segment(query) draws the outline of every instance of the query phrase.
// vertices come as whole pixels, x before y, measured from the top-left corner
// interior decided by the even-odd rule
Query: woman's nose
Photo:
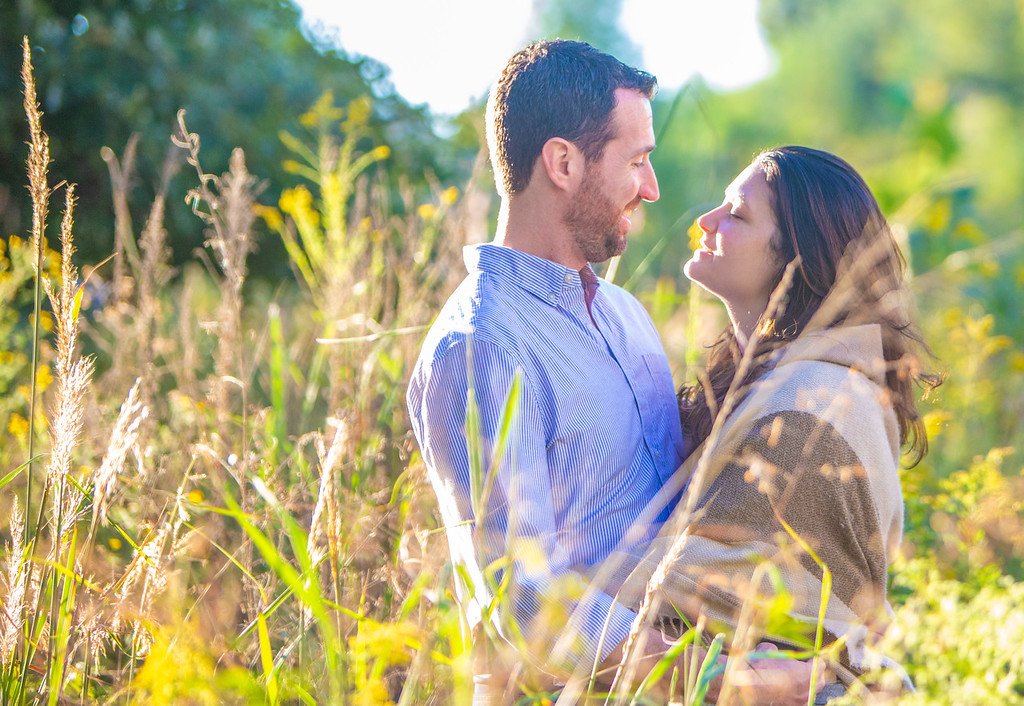
[[[698,226],[706,233],[711,233],[715,231],[717,222],[719,208],[716,208],[704,213],[697,220]]]

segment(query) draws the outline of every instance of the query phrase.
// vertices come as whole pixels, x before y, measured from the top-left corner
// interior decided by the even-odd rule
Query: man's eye
[[[730,211],[730,215],[738,220],[743,220],[742,216],[737,212],[735,211]]]

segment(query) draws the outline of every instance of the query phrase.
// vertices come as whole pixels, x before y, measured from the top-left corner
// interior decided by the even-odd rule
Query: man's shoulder
[[[632,294],[623,288],[606,280],[600,279],[600,289],[611,305],[624,319],[636,324],[645,324],[653,328],[653,323],[645,306]]]
[[[634,306],[642,308],[643,306],[635,296],[620,286],[602,278],[600,281],[600,290],[617,304],[633,307]]]
[[[515,334],[510,328],[510,323],[517,319],[520,308],[512,293],[492,277],[480,272],[475,272],[466,277],[445,303],[431,327],[424,342],[420,357],[421,363],[426,359],[438,359],[454,348],[463,348],[469,339],[492,348],[513,350]]]

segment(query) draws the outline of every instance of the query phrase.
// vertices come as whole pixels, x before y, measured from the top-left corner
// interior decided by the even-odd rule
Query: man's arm
[[[812,676],[817,668],[816,692],[820,691],[824,685],[835,682],[834,676],[826,674],[823,662],[816,664],[811,660],[804,661],[787,658],[745,661],[733,669],[730,677],[732,686],[740,704],[772,704],[776,706],[802,706],[806,704]],[[633,685],[618,687],[632,691],[638,686],[671,646],[660,631],[648,628],[643,652],[631,658],[636,666]],[[617,646],[602,662],[599,677],[600,682],[610,685],[623,658],[624,643]],[[703,648],[690,646],[674,661],[680,675],[686,673],[693,661],[693,649],[697,650],[696,662],[698,669],[708,655]],[[659,682],[650,686],[647,694],[665,699],[678,698],[682,687],[678,686],[676,693],[669,693],[672,669]],[[717,676],[710,682],[706,699],[716,704],[723,688],[723,676]],[[775,652],[778,648],[773,643],[763,642],[757,645],[757,652]],[[718,664],[725,664],[729,657],[722,655],[717,658]]]
[[[510,610],[500,614],[505,627],[512,617],[530,639],[546,629],[552,638],[566,633],[565,618],[540,625],[533,620],[544,608],[545,599],[558,595],[564,583],[582,582],[568,564],[559,542],[550,473],[547,464],[547,436],[536,394],[528,380],[521,380],[520,393],[507,434],[508,444],[497,467],[481,517],[477,518],[472,495],[489,484],[471,480],[470,449],[466,436],[467,397],[471,381],[479,414],[479,441],[485,474],[491,465],[497,442],[501,436],[509,391],[520,367],[509,352],[486,341],[474,341],[469,352],[466,339],[455,339],[431,361],[421,361],[410,386],[409,405],[414,427],[449,536],[453,562],[461,563],[473,579],[472,596],[484,606],[490,601],[491,591],[480,585],[488,564],[510,554],[515,589],[511,592]],[[572,615],[569,628],[579,635],[580,640],[560,666],[591,667],[606,621],[608,625],[601,652],[605,656],[625,637],[635,613],[613,603],[611,595],[590,590],[582,600],[561,599],[562,612]]]

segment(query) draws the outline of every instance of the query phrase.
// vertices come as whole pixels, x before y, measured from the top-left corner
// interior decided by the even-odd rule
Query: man
[[[654,77],[580,42],[557,40],[534,43],[511,57],[490,96],[487,114],[488,140],[494,174],[502,201],[494,243],[466,248],[467,277],[446,304],[428,334],[410,382],[407,405],[448,533],[451,552],[478,610],[484,612],[491,597],[488,563],[511,556],[510,610],[501,613],[503,627],[521,630],[528,642],[544,634],[544,627],[571,632],[541,661],[570,670],[615,661],[636,614],[604,593],[593,591],[562,599],[569,623],[549,626],[538,615],[551,615],[544,602],[580,577],[574,572],[599,565],[617,545],[646,541],[671,508],[655,509],[653,525],[637,521],[682,459],[683,443],[670,369],[655,327],[641,304],[624,290],[598,279],[589,265],[623,253],[634,213],[643,201],[656,201],[660,193],[649,155],[655,148],[650,103],[657,86]],[[493,456],[493,479],[482,477]]]

